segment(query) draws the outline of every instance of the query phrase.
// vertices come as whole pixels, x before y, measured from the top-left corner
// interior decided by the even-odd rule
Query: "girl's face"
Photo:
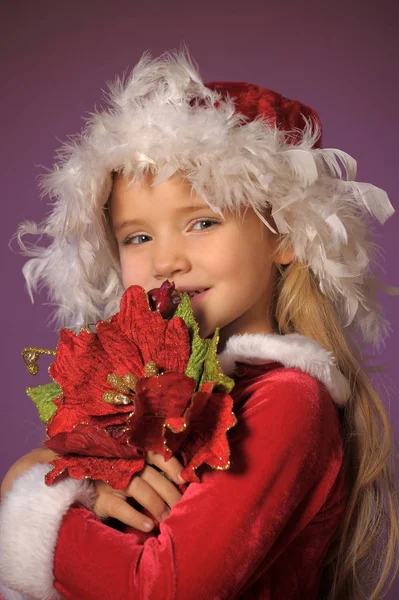
[[[110,206],[113,231],[118,245],[123,284],[125,288],[134,284],[142,286],[147,292],[167,279],[174,282],[179,291],[198,292],[192,299],[193,310],[200,327],[200,336],[207,337],[220,327],[220,350],[230,335],[240,333],[271,332],[270,301],[277,263],[289,262],[292,257],[273,253],[279,237],[270,232],[251,209],[244,211],[240,217],[225,212],[224,219],[210,208],[207,203],[194,193],[191,187],[181,176],[176,174],[162,184],[151,187],[151,176],[140,183],[129,183],[129,179],[119,175],[115,179]]]

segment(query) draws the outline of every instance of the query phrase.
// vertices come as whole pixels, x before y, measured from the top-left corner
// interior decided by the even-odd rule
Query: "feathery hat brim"
[[[118,266],[109,249],[103,210],[111,192],[113,171],[123,172],[137,182],[150,170],[154,175],[153,185],[160,184],[176,172],[182,172],[197,194],[203,197],[215,211],[237,211],[244,206],[251,206],[270,229],[283,235],[282,243],[292,245],[297,260],[311,268],[321,290],[337,305],[343,327],[353,323],[359,326],[366,341],[377,341],[387,328],[375,301],[376,279],[371,270],[374,252],[368,221],[370,214],[382,224],[394,211],[385,192],[369,184],[355,182],[356,161],[342,150],[321,148],[320,122],[314,109],[249,83],[214,82],[205,85],[189,56],[185,52],[166,54],[154,60],[146,53],[129,76],[110,85],[107,109],[91,115],[82,134],[73,138],[60,149],[55,169],[43,179],[43,190],[56,200],[52,212],[43,225],[23,224],[19,233],[45,233],[53,240],[48,248],[28,248],[33,258],[25,264],[24,272],[30,291],[42,284],[46,285],[57,308],[56,317],[60,324],[75,328],[116,312],[123,291]],[[264,218],[266,209],[270,210],[275,228]]]

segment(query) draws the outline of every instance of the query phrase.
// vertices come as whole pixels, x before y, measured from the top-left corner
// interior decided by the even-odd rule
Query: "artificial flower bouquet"
[[[235,382],[223,374],[217,356],[218,331],[209,339],[202,339],[192,311],[189,294],[176,291],[174,284],[167,281],[147,294],[140,286],[130,286],[122,297],[119,312],[107,320],[98,322],[94,330],[82,328],[78,334],[62,328],[54,360],[49,369],[53,383],[26,389],[38,408],[40,417],[46,424],[47,440],[43,443],[59,455],[46,477],[46,484],[51,485],[67,474],[76,479],[89,478],[108,482],[112,488],[121,489],[128,485],[133,475],[144,468],[146,451],[161,453],[166,460],[176,455],[184,466],[181,476],[188,482],[199,481],[195,470],[203,464],[219,469],[228,469],[230,464],[227,431],[236,424],[230,392]],[[25,348],[23,358],[31,373],[37,372],[37,360],[40,353],[47,352],[37,348]]]

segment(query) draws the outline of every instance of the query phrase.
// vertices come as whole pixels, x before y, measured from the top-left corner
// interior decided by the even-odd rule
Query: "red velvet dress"
[[[67,600],[234,600],[312,600],[317,598],[323,560],[346,507],[347,491],[343,461],[343,450],[338,413],[332,399],[338,386],[338,378],[326,381],[297,368],[270,361],[266,364],[238,364],[232,393],[238,424],[228,432],[231,454],[231,468],[227,472],[203,468],[200,483],[190,483],[182,498],[156,531],[146,534],[132,530],[121,532],[101,522],[90,510],[77,503],[65,508],[66,513],[55,529],[54,545],[47,558],[48,580],[55,593],[46,597],[57,598],[54,588]],[[11,527],[19,527],[29,541],[33,535],[33,524],[38,512],[47,513],[50,509],[29,495],[29,504],[36,512],[25,520],[15,514],[16,498],[22,494],[17,483],[10,493],[9,506],[4,507],[4,522],[8,524],[14,514],[19,523],[9,524],[11,544],[15,543]],[[39,572],[45,559],[39,558],[37,544],[45,544],[47,535],[40,520],[39,531],[30,549],[25,541],[17,553],[25,563],[35,564],[36,582],[46,577]],[[25,581],[17,588],[35,598],[45,598]],[[15,566],[11,564],[14,574],[7,579],[2,575],[5,584],[15,586]],[[297,352],[289,345],[289,354]],[[48,497],[48,488],[42,491]]]
[[[54,563],[55,587],[67,600],[144,599],[209,600],[218,599],[311,600],[317,597],[322,562],[332,537],[343,515],[346,501],[345,482],[342,465],[342,446],[336,409],[323,386],[312,377],[294,369],[285,369],[276,364],[264,366],[241,366],[233,393],[238,424],[229,434],[232,469],[225,472],[209,470],[202,474],[202,483],[190,485],[182,498],[156,533],[140,534],[136,532],[122,533],[104,525],[88,510],[80,506],[72,507],[65,517],[60,530]]]

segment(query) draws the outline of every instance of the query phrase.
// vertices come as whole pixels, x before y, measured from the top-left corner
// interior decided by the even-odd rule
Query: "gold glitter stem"
[[[27,367],[29,374],[35,375],[38,373],[39,369],[37,362],[40,356],[43,354],[54,356],[56,355],[56,351],[37,347],[25,347],[21,352],[24,362]]]

